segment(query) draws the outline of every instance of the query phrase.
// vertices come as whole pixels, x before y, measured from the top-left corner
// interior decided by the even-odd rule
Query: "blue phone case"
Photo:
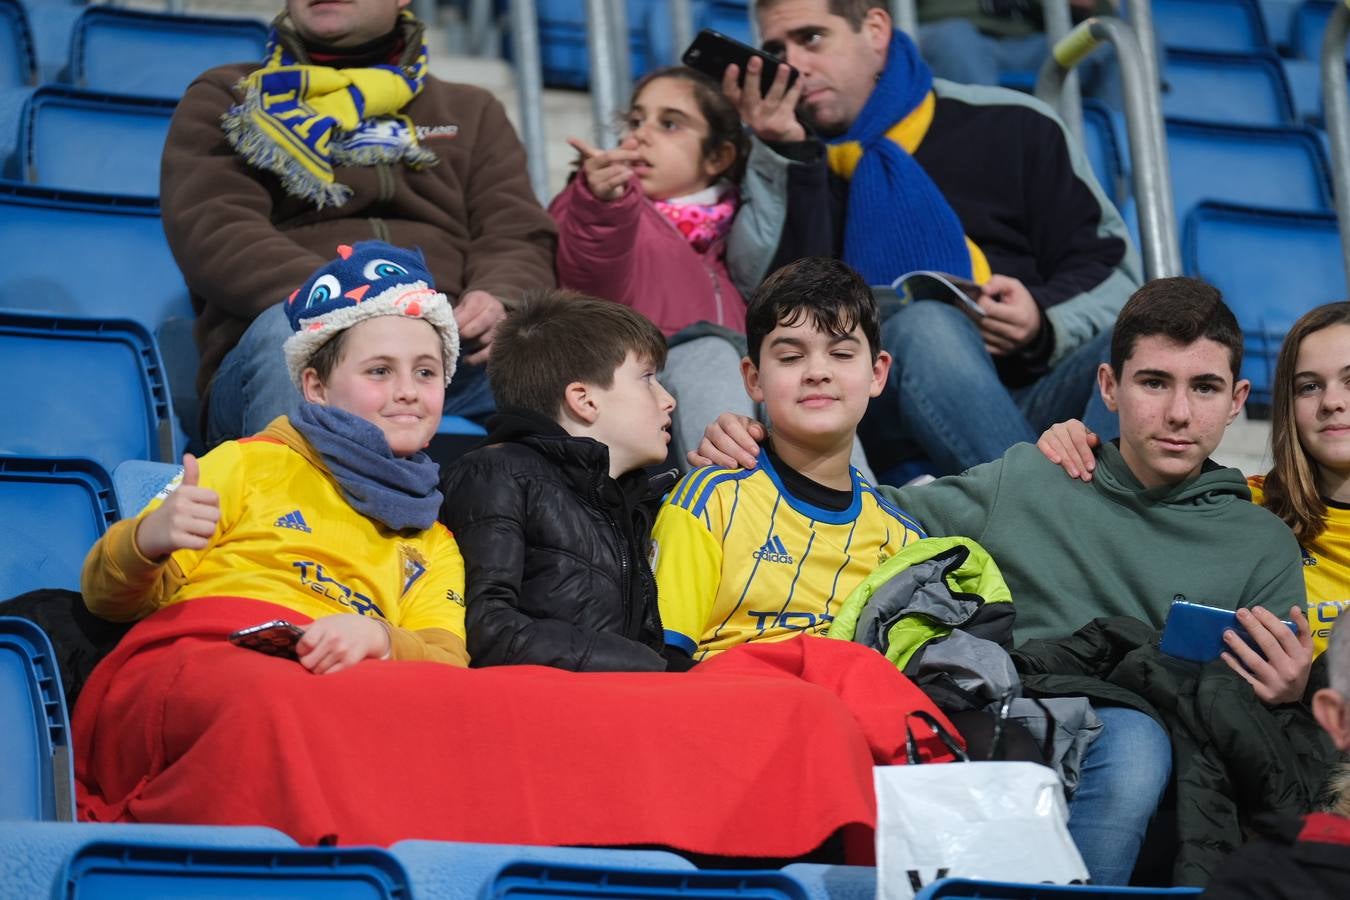
[[[1218,658],[1227,647],[1223,639],[1224,631],[1231,629],[1254,649],[1259,650],[1245,629],[1238,623],[1236,611],[1217,608],[1177,600],[1170,607],[1159,647],[1162,652],[1175,657],[1200,662],[1208,662]],[[1297,626],[1285,620],[1286,625],[1297,635]]]

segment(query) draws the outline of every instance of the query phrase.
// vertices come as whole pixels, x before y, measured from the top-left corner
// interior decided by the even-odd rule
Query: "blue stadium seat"
[[[1167,52],[1165,80],[1168,89],[1162,96],[1164,114],[1170,117],[1221,123],[1259,125],[1282,125],[1296,122],[1292,98],[1279,58],[1271,51],[1239,54],[1174,49]]]
[[[914,900],[1162,900],[1166,898],[1197,897],[1201,892],[1201,888],[1136,888],[1124,887],[1005,883],[956,878],[946,878],[930,884],[916,894]]]
[[[89,843],[74,852],[61,873],[62,895],[97,900],[132,897],[316,897],[406,900],[412,896],[407,874],[393,856],[380,848],[276,848],[262,849],[102,841]]]
[[[19,145],[22,149],[22,180],[28,183],[70,190],[153,197],[158,197],[160,157],[175,105],[175,101],[88,92],[61,86],[43,86],[29,97],[20,124]]]
[[[1295,13],[1290,44],[1291,53],[1298,58],[1313,60],[1320,60],[1323,35],[1328,21],[1337,4],[1328,0],[1306,0]]]
[[[294,848],[296,843],[282,832],[259,826],[211,826],[28,822],[0,822],[0,899],[66,896],[65,887],[59,880],[67,863],[80,848],[91,843],[115,842],[122,847],[133,844],[207,847]]]
[[[87,7],[77,20],[72,33],[68,83],[91,90],[178,99],[197,75],[220,64],[263,60],[268,28],[255,20],[154,13],[101,5]]]
[[[1130,194],[1130,186],[1126,170],[1123,145],[1116,127],[1116,115],[1101,100],[1085,99],[1082,105],[1084,140],[1084,149],[1096,177],[1110,199],[1119,207]]]
[[[1321,96],[1320,63],[1312,60],[1281,59],[1281,62],[1294,105],[1297,120],[1312,125],[1320,125],[1323,121]]]
[[[1275,47],[1282,51],[1289,47],[1293,29],[1293,20],[1297,10],[1304,0],[1259,0],[1268,38]]]
[[[43,630],[27,619],[0,617],[0,761],[0,819],[31,821],[73,821],[75,816],[72,761],[70,749],[69,725],[61,681],[51,644]]]
[[[0,91],[36,84],[38,80],[35,43],[30,24],[24,9],[16,0],[0,0]]]
[[[68,66],[72,31],[76,21],[85,8],[85,0],[22,0],[27,7],[28,19],[33,32],[37,56],[39,83],[59,81]]]
[[[0,270],[0,307],[45,310],[53,313],[134,319],[152,331],[173,315],[190,319],[194,315],[182,277],[168,247],[159,218],[158,205],[154,200],[58,191],[40,187],[0,182],[0,220],[3,224],[7,262]]]
[[[1227,126],[1171,119],[1165,124],[1177,223],[1184,223],[1189,210],[1197,203],[1210,200],[1284,209],[1318,211],[1332,208],[1331,178],[1325,148],[1315,132],[1305,127],[1264,128],[1252,126]]]
[[[80,568],[90,547],[118,517],[111,478],[105,469],[89,459],[61,459],[31,456],[0,456],[0,599],[7,599],[37,588],[79,589]]]
[[[814,900],[874,900],[877,894],[877,869],[871,866],[836,865],[807,863],[794,863],[783,867],[782,871],[797,880]]]
[[[1264,21],[1256,0],[1156,0],[1153,4],[1154,28],[1166,47],[1231,52],[1246,52],[1272,49],[1266,33]]]
[[[183,470],[180,464],[131,459],[121,462],[112,470],[111,477],[117,508],[123,518],[134,518],[148,503]]]
[[[487,890],[503,867],[514,862],[639,870],[695,870],[694,866],[680,856],[665,851],[598,848],[571,848],[465,843],[445,841],[405,840],[394,844],[390,849],[410,874],[417,896],[435,897],[445,900],[477,900],[488,895]]]
[[[130,320],[90,319],[0,311],[0,385],[0,422],[8,423],[0,432],[0,453],[27,456],[88,457],[110,471],[125,459],[174,460],[171,407],[159,355],[150,332]]]
[[[598,867],[520,862],[504,866],[481,896],[495,900],[617,900],[640,897],[652,900],[725,900],[732,897],[747,900],[809,900],[805,888],[790,876],[775,870],[749,871],[670,871],[617,867]]]
[[[1185,222],[1183,233],[1183,268],[1187,274],[1206,280],[1221,289],[1244,331],[1246,350],[1242,374],[1253,382],[1253,403],[1269,404],[1274,362],[1283,337],[1297,317],[1317,304],[1346,298],[1346,281],[1336,216],[1331,213],[1300,213],[1204,202],[1195,208]]]
[[[574,0],[541,0],[536,4],[539,32],[542,75],[545,85],[557,87],[587,88],[590,81],[590,72],[585,5]],[[664,5],[648,0],[627,0],[631,74],[635,79],[661,62],[654,59],[649,45],[647,27],[649,7]],[[508,40],[503,40],[503,58],[511,59],[512,49]],[[620,85],[621,103],[626,104],[628,85]]]
[[[750,25],[749,0],[712,0],[696,18],[698,28],[706,28],[718,31],[745,43],[754,43]]]

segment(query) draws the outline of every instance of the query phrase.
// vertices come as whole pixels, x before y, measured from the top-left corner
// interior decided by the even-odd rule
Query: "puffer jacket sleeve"
[[[559,286],[633,306],[637,300],[636,261],[642,248],[637,245],[643,199],[635,183],[629,185],[622,196],[615,200],[605,201],[595,196],[585,182],[584,175],[575,176],[550,205],[549,212],[558,227],[558,247],[556,265]]]
[[[619,635],[581,627],[563,619],[543,619],[524,613],[522,599],[534,591],[552,591],[555,587],[548,572],[526,574],[527,524],[531,516],[548,516],[548,510],[531,510],[528,481],[489,463],[474,461],[455,464],[446,475],[441,519],[454,534],[466,563],[466,625],[468,649],[473,666],[536,664],[578,671],[663,671],[668,667],[662,655],[642,644]],[[586,597],[556,597],[556,604],[568,607],[586,602]],[[534,599],[527,605],[534,610],[550,605],[548,597]]]

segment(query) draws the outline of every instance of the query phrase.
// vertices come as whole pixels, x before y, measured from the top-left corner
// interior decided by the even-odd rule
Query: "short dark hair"
[[[890,9],[887,0],[828,0],[827,7],[830,14],[841,17],[847,20],[854,31],[858,31],[861,27],[863,19],[869,10],[875,8],[883,9],[889,16]],[[778,4],[782,0],[756,0],[754,7],[757,14]]]
[[[320,383],[327,384],[330,374],[342,360],[345,343],[352,328],[348,327],[341,330],[312,354],[304,368],[314,368]]]
[[[523,408],[555,419],[559,416],[567,385],[578,381],[604,388],[612,387],[615,374],[630,352],[659,369],[664,365],[667,347],[664,337],[649,319],[621,304],[568,290],[549,289],[528,292],[498,325],[488,365],[489,382],[498,406]]]
[[[749,358],[755,366],[759,366],[761,345],[765,337],[779,325],[796,326],[807,316],[817,328],[836,336],[847,335],[860,326],[869,346],[871,357],[875,362],[879,352],[879,316],[877,304],[869,287],[858,273],[842,261],[826,257],[806,257],[792,262],[769,275],[752,296],[745,316]]]
[[[1147,282],[1134,293],[1121,310],[1112,334],[1110,352],[1110,365],[1117,379],[1121,378],[1124,365],[1132,355],[1139,338],[1161,336],[1182,345],[1188,345],[1203,338],[1212,340],[1227,348],[1234,382],[1238,379],[1243,357],[1243,337],[1235,316],[1223,300],[1221,292],[1213,286],[1197,279],[1186,277],[1169,277]]]

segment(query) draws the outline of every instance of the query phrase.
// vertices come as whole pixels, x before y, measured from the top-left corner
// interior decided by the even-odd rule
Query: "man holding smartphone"
[[[882,343],[896,360],[887,391],[874,402],[862,434],[875,469],[884,469],[917,450],[945,473],[994,459],[1064,417],[1084,417],[1097,432],[1114,436],[1113,417],[1094,398],[1093,374],[1105,355],[1107,334],[1121,305],[1141,280],[1141,267],[1119,214],[1098,186],[1082,153],[1048,107],[1020,93],[935,80],[908,37],[894,30],[883,0],[758,0],[755,7],[764,48],[801,73],[790,89],[782,66],[766,95],[754,88],[763,62],[751,60],[745,91],[734,66],[725,73],[724,88],[759,141],[746,176],[817,194],[810,217],[766,217],[761,227],[777,229],[778,251],[765,272],[805,255],[839,255],[877,286],[916,269],[938,270],[978,282],[985,316],[977,324],[944,303],[913,303],[896,311],[883,326]]]

